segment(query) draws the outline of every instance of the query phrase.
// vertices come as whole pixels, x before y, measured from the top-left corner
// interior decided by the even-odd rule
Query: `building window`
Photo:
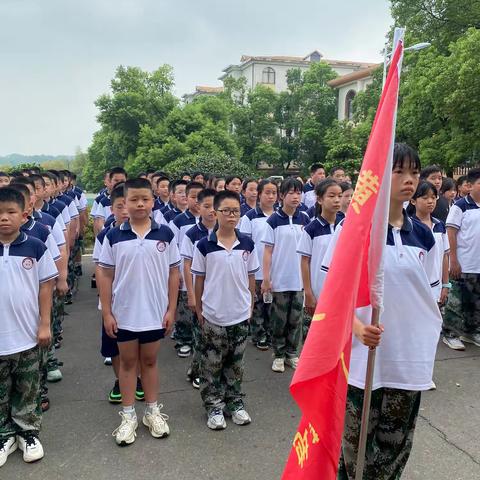
[[[275,84],[275,73],[274,69],[270,67],[267,67],[263,70],[262,75],[262,83],[265,84]]]
[[[345,119],[350,121],[353,120],[353,101],[355,97],[356,93],[354,90],[349,90],[346,95],[345,100]]]

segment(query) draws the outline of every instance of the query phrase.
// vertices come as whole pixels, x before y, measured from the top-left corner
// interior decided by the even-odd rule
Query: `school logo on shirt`
[[[247,262],[249,257],[250,253],[249,251],[245,250],[242,255],[243,260],[246,262]]]
[[[163,241],[158,241],[156,245],[157,250],[160,252],[164,252],[166,248],[166,243]]]
[[[419,258],[420,262],[422,262],[423,263],[425,255],[424,251],[420,251],[419,254]]]
[[[24,269],[29,270],[33,268],[34,263],[32,258],[28,257],[27,257],[22,261],[22,265]]]

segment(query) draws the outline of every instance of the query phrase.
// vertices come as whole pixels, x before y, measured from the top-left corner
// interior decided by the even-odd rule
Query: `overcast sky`
[[[297,0],[293,1],[277,0],[88,0],[0,0],[0,156],[11,153],[36,154],[73,154],[77,146],[87,149],[96,128],[94,100],[102,93],[108,92],[110,81],[117,65],[132,65],[151,70],[166,62],[174,67],[177,96],[192,91],[196,85],[218,85],[222,69],[231,63],[238,63],[241,55],[305,55],[317,48],[326,58],[363,61],[381,61],[380,51],[390,24],[389,3],[385,0]]]

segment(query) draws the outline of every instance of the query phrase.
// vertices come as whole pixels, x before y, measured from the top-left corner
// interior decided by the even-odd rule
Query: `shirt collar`
[[[277,211],[276,213],[280,216],[284,218],[288,218],[288,215],[284,212],[282,207],[280,207]],[[292,218],[297,218],[300,214],[300,207],[297,207],[297,208],[294,213],[293,212]]]
[[[33,218],[36,219],[41,219],[43,217],[41,211],[39,210],[34,210],[33,213]]]
[[[130,223],[128,220],[126,221],[119,226],[120,230],[124,231],[128,231],[128,230],[132,231],[132,228]],[[151,227],[150,229],[151,231],[156,230],[160,228],[159,224],[157,224],[152,218],[151,223]]]
[[[31,231],[35,223],[35,221],[32,217],[28,217],[26,222],[21,226],[21,230],[25,231],[26,230]]]
[[[217,230],[215,228],[208,236],[208,240],[218,244]],[[239,239],[239,233],[240,233],[238,229],[235,229],[235,233],[237,238],[237,242]]]
[[[258,217],[263,217],[261,216],[265,217],[266,216],[259,205],[258,204],[255,208],[255,211]]]
[[[413,229],[413,224],[411,218],[407,215],[405,210],[403,210],[403,222],[402,226],[400,230],[404,231],[405,232],[411,232]],[[387,228],[391,229],[394,227],[393,226],[389,224]]]

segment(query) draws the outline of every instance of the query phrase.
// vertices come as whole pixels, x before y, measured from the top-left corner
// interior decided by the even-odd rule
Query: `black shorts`
[[[149,330],[147,331],[135,332],[123,329],[118,329],[117,334],[117,342],[125,342],[134,340],[138,340],[139,344],[144,344],[154,342],[164,338],[165,334],[165,329]]]
[[[106,332],[102,320],[102,327],[101,350],[101,355],[104,357],[115,357],[119,355],[118,345],[117,344],[117,339],[109,337]]]

